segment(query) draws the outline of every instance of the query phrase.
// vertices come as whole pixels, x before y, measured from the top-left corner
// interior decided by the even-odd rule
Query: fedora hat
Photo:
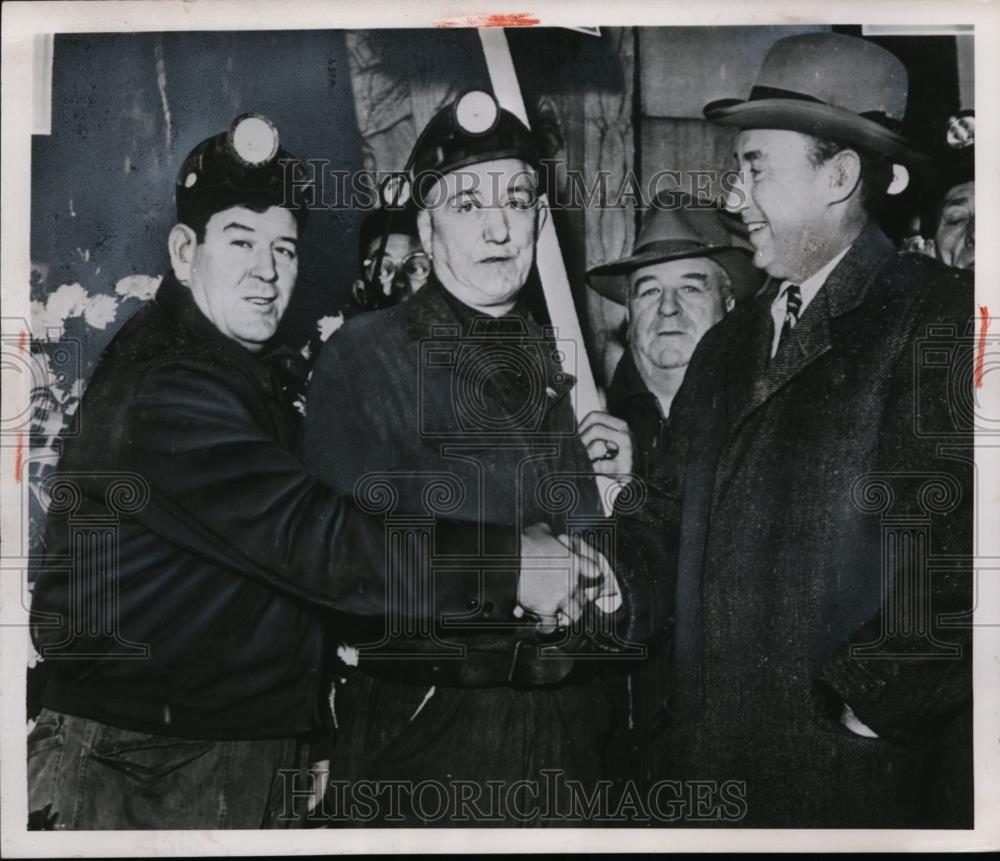
[[[713,202],[693,200],[688,194],[667,194],[657,196],[645,215],[631,255],[593,268],[587,272],[590,287],[603,296],[620,304],[626,304],[628,295],[628,275],[634,270],[657,263],[696,257],[708,257],[720,264],[729,276],[735,298],[742,299],[754,294],[763,282],[764,273],[752,265],[752,249],[740,232],[744,229],[740,221],[727,216]]]
[[[780,129],[840,140],[873,151],[902,164],[919,165],[926,160],[901,133],[908,93],[908,76],[905,66],[890,52],[867,40],[839,34],[824,32],[790,36],[775,42],[768,52],[748,99],[718,99],[705,106],[704,115],[711,121],[744,129]]]

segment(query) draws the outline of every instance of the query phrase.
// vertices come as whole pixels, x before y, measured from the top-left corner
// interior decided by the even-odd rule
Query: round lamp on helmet
[[[257,114],[245,114],[235,120],[228,133],[227,142],[234,157],[248,168],[259,168],[267,165],[275,158],[279,149],[279,136],[277,128],[266,118]]]
[[[401,173],[392,175],[382,186],[382,201],[389,214],[386,224],[387,237],[392,213],[412,200],[419,208],[423,208],[425,191],[442,175],[477,163],[512,158],[518,159],[537,167],[539,160],[537,147],[529,129],[511,112],[501,108],[494,96],[482,90],[468,90],[437,112],[421,132]],[[379,261],[384,253],[384,237],[382,247],[376,256]]]
[[[240,205],[261,208],[276,206],[289,209],[302,228],[307,218],[307,208],[311,198],[311,185],[299,161],[281,147],[278,130],[270,120],[258,114],[248,113],[237,117],[226,131],[204,140],[191,150],[180,169],[175,189],[175,197],[178,221],[190,225],[199,223],[216,212]]]
[[[500,113],[499,107],[495,99],[489,94],[482,91],[474,90],[466,93],[455,101],[453,108],[454,112],[454,119],[456,126],[469,135],[478,136],[487,134],[494,129],[499,119]]]

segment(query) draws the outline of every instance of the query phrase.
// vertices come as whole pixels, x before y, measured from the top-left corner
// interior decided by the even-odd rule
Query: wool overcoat
[[[770,306],[779,285],[766,285],[757,299],[729,315],[702,338],[671,411],[672,453],[656,480],[680,513],[660,531],[663,590],[675,589],[669,731],[662,740],[660,776],[745,783],[745,826],[880,827],[967,827],[972,819],[970,564],[974,501],[971,417],[973,284],[970,275],[921,256],[899,253],[873,225],[863,232],[829,277],[772,359]],[[855,735],[839,721],[845,702],[879,738]]]

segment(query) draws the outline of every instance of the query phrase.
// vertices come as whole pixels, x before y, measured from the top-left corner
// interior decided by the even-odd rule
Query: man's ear
[[[194,231],[185,224],[178,223],[172,229],[169,235],[168,243],[171,265],[175,276],[180,283],[190,287],[192,265],[197,239]]]
[[[417,215],[417,225],[418,233],[421,245],[428,258],[433,259],[433,229],[431,221],[431,213],[425,209],[421,209]]]
[[[827,176],[828,203],[839,203],[848,199],[859,185],[861,177],[861,163],[860,156],[853,150],[845,148],[830,158],[824,166]]]

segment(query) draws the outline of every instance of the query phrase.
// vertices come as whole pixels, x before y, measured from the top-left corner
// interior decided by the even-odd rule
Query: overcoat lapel
[[[817,294],[789,335],[766,365],[762,374],[758,376],[745,412],[738,420],[738,424],[767,401],[773,395],[830,349],[829,310],[827,304],[827,294],[824,286]]]
[[[727,349],[725,380],[726,414],[734,419],[729,428],[733,431],[749,410],[756,387],[766,372],[773,334],[773,326],[770,309],[779,288],[779,282],[771,279],[755,300],[755,304],[742,329],[728,342]]]
[[[754,373],[750,394],[732,426],[732,432],[737,432],[747,418],[833,347],[834,340],[831,336],[836,318],[859,306],[863,301],[870,285],[886,260],[896,252],[892,244],[877,226],[871,225],[861,234],[845,257],[834,269],[774,357],[768,361],[773,325],[770,320],[770,305],[777,293],[777,285],[764,293],[767,298],[758,309],[757,334],[751,337],[751,360],[747,362],[748,353],[731,356],[731,378],[743,382],[737,388],[743,393],[747,374]],[[761,335],[767,336],[762,357]]]

